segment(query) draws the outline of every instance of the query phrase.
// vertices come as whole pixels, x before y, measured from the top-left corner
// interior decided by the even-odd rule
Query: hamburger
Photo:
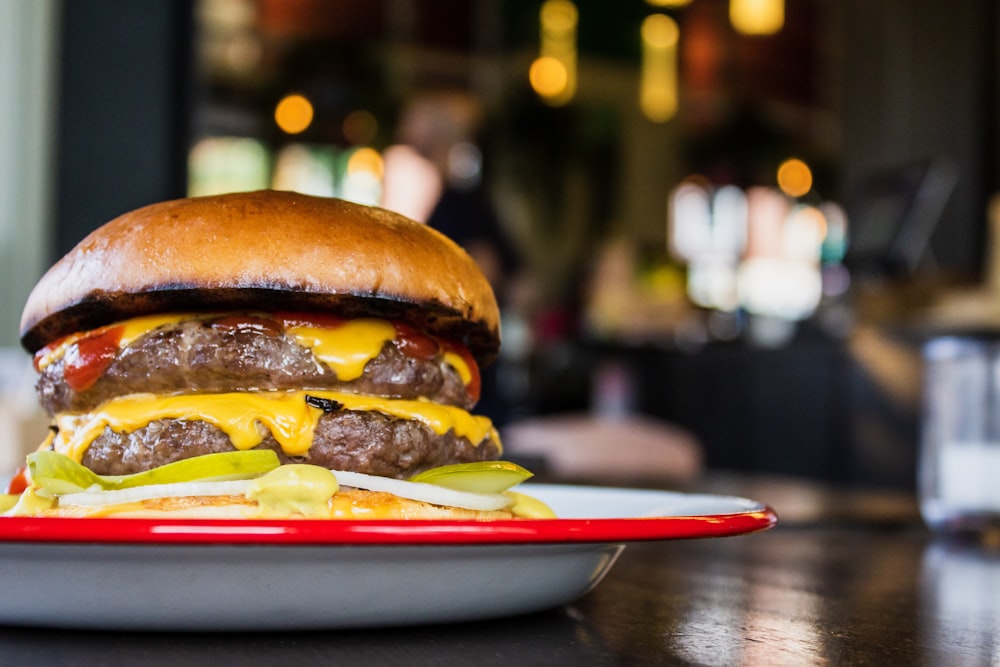
[[[34,357],[39,401],[51,418],[50,434],[8,491],[20,492],[8,514],[72,516],[140,516],[502,519],[517,516],[548,516],[548,510],[508,489],[531,474],[500,458],[503,446],[489,418],[472,414],[480,393],[479,368],[494,361],[499,349],[499,310],[489,282],[460,246],[429,227],[383,209],[289,192],[260,191],[166,201],[128,212],[95,230],[47,271],[27,298],[20,326],[21,343]]]

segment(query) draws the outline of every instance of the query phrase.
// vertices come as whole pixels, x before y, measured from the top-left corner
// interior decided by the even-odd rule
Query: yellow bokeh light
[[[544,55],[533,62],[529,70],[529,80],[533,89],[540,96],[548,98],[556,98],[565,92],[569,82],[569,77],[567,69],[563,62],[556,58]]]
[[[379,152],[371,148],[366,147],[355,150],[351,155],[347,163],[347,170],[348,174],[363,172],[370,173],[380,180],[384,172],[384,160]]]
[[[566,104],[573,98],[576,88],[576,66],[577,58],[576,31],[579,15],[576,5],[569,0],[546,0],[541,7],[539,16],[540,26],[540,43],[539,56],[532,64],[528,72],[529,80],[533,89],[550,106],[561,106]]]
[[[808,193],[812,189],[813,179],[811,170],[801,159],[791,158],[782,163],[778,168],[777,179],[779,188],[786,194],[792,197],[800,197]]]
[[[675,115],[678,102],[676,94],[667,88],[654,88],[644,90],[640,97],[640,107],[647,118],[652,122],[661,123],[667,122]]]
[[[290,94],[283,98],[275,108],[274,117],[277,124],[283,131],[289,134],[298,134],[306,130],[312,122],[314,114],[313,104],[301,94]]]
[[[738,32],[748,35],[770,35],[778,32],[783,28],[785,12],[784,0],[730,0],[729,9],[730,20],[733,26]]]
[[[568,0],[547,0],[542,6],[540,13],[540,18],[543,32],[563,35],[575,30],[578,19],[578,11],[575,5]]]
[[[657,7],[666,8],[676,8],[683,7],[690,4],[691,0],[646,0],[647,4]]]
[[[677,56],[677,48],[680,30],[675,20],[663,14],[656,13],[649,16],[641,23],[640,33],[642,44],[642,63],[640,77],[639,105],[645,116],[651,121],[661,123],[670,120],[677,112],[678,104]]]
[[[663,14],[652,14],[641,23],[641,36],[644,43],[652,48],[669,48],[676,45],[679,35],[679,29],[676,21]]]

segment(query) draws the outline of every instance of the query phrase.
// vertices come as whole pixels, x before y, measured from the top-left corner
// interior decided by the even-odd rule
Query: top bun
[[[349,317],[368,316],[399,319],[421,326],[432,334],[464,343],[481,365],[494,360],[499,346],[499,312],[491,286],[473,260],[458,245],[434,229],[387,210],[338,200],[277,191],[261,191],[175,200],[147,206],[120,216],[91,233],[44,274],[29,296],[19,325],[22,345],[31,353],[63,336],[140,315],[174,311],[247,309],[328,312]]]

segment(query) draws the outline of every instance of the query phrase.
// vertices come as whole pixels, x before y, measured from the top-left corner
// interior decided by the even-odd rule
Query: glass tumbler
[[[1000,338],[961,336],[934,338],[924,345],[924,408],[918,469],[918,491],[922,516],[929,526],[943,532],[974,535],[1000,531]]]

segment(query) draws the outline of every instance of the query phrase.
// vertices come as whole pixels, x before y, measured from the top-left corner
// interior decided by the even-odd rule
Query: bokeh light
[[[529,70],[529,80],[534,91],[539,95],[546,98],[557,98],[566,91],[569,80],[567,68],[561,61],[554,57],[548,56],[542,56],[532,63]]]
[[[784,0],[730,0],[729,10],[730,20],[735,30],[745,35],[770,35],[778,32],[783,28],[785,12]]]
[[[679,38],[679,27],[673,19],[663,14],[652,14],[645,19],[641,25],[642,55],[642,67],[640,85],[640,106],[645,116],[653,122],[665,122],[674,116],[678,107],[677,46]]]
[[[778,168],[777,177],[778,187],[787,195],[793,197],[800,197],[806,194],[812,189],[813,179],[812,172],[806,163],[796,158],[792,158],[783,162]]]
[[[305,131],[311,124],[314,116],[313,104],[304,96],[300,94],[291,94],[284,97],[275,108],[274,117],[277,124],[283,131],[289,134],[298,134]]]

